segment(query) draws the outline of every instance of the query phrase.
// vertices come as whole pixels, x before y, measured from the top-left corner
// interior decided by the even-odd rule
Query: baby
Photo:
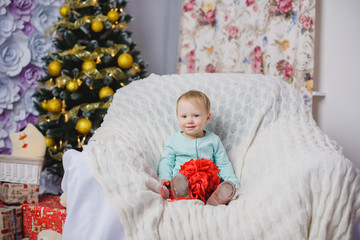
[[[200,199],[210,205],[227,204],[232,199],[239,184],[233,169],[223,145],[217,135],[211,132],[204,130],[205,126],[211,119],[210,106],[210,102],[207,96],[203,92],[192,90],[183,94],[178,98],[176,111],[179,125],[181,131],[172,134],[166,141],[158,170],[158,174],[163,183],[170,183],[171,188],[172,198],[177,199],[185,198]],[[207,180],[203,181],[193,178],[189,179],[189,170],[194,176],[194,170],[203,172],[197,176],[208,176]],[[165,197],[170,193],[165,193]]]

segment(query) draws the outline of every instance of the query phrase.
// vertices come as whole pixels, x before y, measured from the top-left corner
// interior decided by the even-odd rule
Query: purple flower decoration
[[[24,94],[24,90],[21,85],[20,88],[19,94],[20,98],[23,98]]]
[[[9,5],[8,9],[14,17],[16,19],[21,20],[25,22],[29,22],[33,11],[37,4],[35,0],[12,0],[10,5]]]
[[[10,155],[11,153],[11,144],[9,139],[8,138],[4,139],[3,138],[2,140],[0,135],[0,145],[2,142],[4,146],[2,147],[0,147],[0,154],[5,154]],[[0,134],[1,135],[1,132]]]
[[[5,122],[7,122],[9,118],[8,115],[7,111],[3,111],[1,115],[0,113],[0,121]]]
[[[27,122],[28,121],[25,120],[17,122],[18,128],[20,131],[26,127],[27,126]]]
[[[24,35],[30,36],[35,30],[34,26],[30,23],[28,22],[27,21],[24,25],[23,32],[26,34]]]
[[[29,123],[36,124],[37,120],[38,120],[38,116],[31,114],[29,114],[26,120],[28,124]]]
[[[20,132],[21,131],[29,124],[27,123],[30,123],[35,124],[37,120],[38,117],[31,114],[29,114],[27,118],[25,120],[17,122],[17,126]]]
[[[32,64],[28,64],[26,67],[25,66],[19,76],[20,82],[25,86],[31,88],[36,88],[38,85],[38,81],[36,81],[45,75],[45,74],[43,69]]]
[[[25,120],[19,121],[17,123],[17,127],[19,130],[20,131],[24,130],[29,123],[35,124],[38,118],[38,117],[31,114],[29,114]]]

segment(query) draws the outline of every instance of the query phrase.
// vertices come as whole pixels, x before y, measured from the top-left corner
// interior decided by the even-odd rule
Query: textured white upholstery
[[[94,144],[86,147],[85,151],[95,177],[101,186],[113,208],[119,216],[127,238],[134,239],[350,239],[352,226],[360,214],[360,177],[359,170],[341,154],[341,148],[317,127],[308,108],[304,104],[300,94],[290,85],[276,78],[261,75],[225,74],[188,74],[182,75],[151,76],[146,79],[135,82],[117,91],[112,104],[101,127],[93,137]],[[175,112],[176,100],[180,94],[191,89],[197,89],[207,94],[211,101],[212,120],[206,128],[220,135],[241,185],[235,199],[227,206],[208,206],[197,200],[170,202],[164,201],[159,194],[161,184],[155,176],[166,137],[178,130]]]

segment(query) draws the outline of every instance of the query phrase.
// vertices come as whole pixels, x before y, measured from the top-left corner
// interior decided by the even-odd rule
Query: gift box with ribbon
[[[15,239],[17,240],[21,240],[23,236],[23,232],[22,227],[23,229],[22,209],[21,206],[16,206],[0,205],[0,239],[3,240],[11,240]]]

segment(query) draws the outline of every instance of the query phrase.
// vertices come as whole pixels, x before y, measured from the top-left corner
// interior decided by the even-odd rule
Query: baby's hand
[[[161,180],[161,181],[163,185],[165,185],[169,190],[170,186],[170,180],[164,179]]]

